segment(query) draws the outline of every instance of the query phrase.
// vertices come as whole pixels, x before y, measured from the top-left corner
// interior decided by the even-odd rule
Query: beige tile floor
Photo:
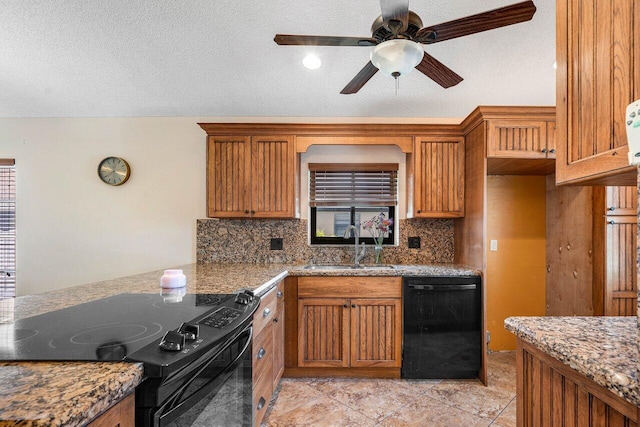
[[[413,426],[430,427],[481,426],[508,427],[516,425],[515,402],[516,387],[515,382],[515,352],[496,352],[488,355],[489,383],[487,387],[475,380],[423,380],[343,379],[283,379],[261,426]]]

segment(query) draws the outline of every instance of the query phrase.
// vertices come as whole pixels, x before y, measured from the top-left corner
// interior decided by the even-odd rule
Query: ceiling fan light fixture
[[[404,75],[408,73],[418,65],[422,61],[424,53],[422,46],[415,42],[405,39],[394,39],[386,41],[375,46],[372,50],[370,56],[371,63],[385,75],[396,78]]]
[[[316,55],[312,54],[309,54],[303,58],[303,64],[306,68],[311,70],[318,69],[321,65],[321,61]]]

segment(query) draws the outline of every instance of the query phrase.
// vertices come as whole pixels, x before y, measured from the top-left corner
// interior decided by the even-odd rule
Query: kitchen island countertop
[[[638,333],[637,317],[599,317],[510,317],[505,320],[505,327],[517,336],[595,382],[635,405],[640,405],[640,388],[638,382],[638,349],[636,341]]]
[[[0,362],[0,422],[3,426],[16,425],[47,426],[77,426],[84,425],[134,390],[143,378],[143,370],[140,364],[122,362]],[[10,308],[3,307],[3,317],[8,312],[16,320],[123,293],[163,293],[170,297],[177,292],[196,293],[233,293],[241,289],[249,289],[261,296],[287,275],[351,276],[356,275],[394,276],[413,275],[459,275],[480,274],[477,270],[450,264],[438,264],[423,266],[400,266],[387,270],[344,270],[322,271],[304,269],[304,266],[277,264],[191,264],[181,267],[187,278],[187,286],[182,290],[161,290],[159,283],[162,270],[15,298]]]

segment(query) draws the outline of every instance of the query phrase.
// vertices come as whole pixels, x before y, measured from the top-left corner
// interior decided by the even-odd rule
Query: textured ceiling
[[[393,80],[378,73],[355,95],[338,94],[369,59],[369,47],[318,47],[278,46],[272,41],[275,33],[325,35],[370,36],[371,23],[381,13],[378,0],[266,1],[224,0],[0,0],[0,117],[137,117],[142,116],[279,117],[464,117],[477,105],[555,105],[555,0],[534,0],[538,9],[532,21],[427,46],[426,50],[465,79],[461,84],[445,90],[417,71],[401,78],[397,96]],[[519,0],[414,0],[409,4],[427,26],[519,2]],[[306,70],[300,61],[312,49],[324,63],[319,70]]]

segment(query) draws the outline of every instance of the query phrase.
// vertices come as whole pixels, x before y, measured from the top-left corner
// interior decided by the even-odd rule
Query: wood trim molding
[[[462,133],[466,135],[482,121],[486,120],[507,119],[511,120],[520,119],[529,121],[533,120],[552,121],[556,120],[556,106],[478,106],[464,119],[460,126]]]
[[[228,135],[288,134],[296,136],[296,153],[306,152],[311,145],[397,145],[405,153],[413,153],[413,136],[436,133],[439,135],[462,136],[460,125],[450,124],[332,124],[288,123],[197,123],[209,135],[221,136]]]

